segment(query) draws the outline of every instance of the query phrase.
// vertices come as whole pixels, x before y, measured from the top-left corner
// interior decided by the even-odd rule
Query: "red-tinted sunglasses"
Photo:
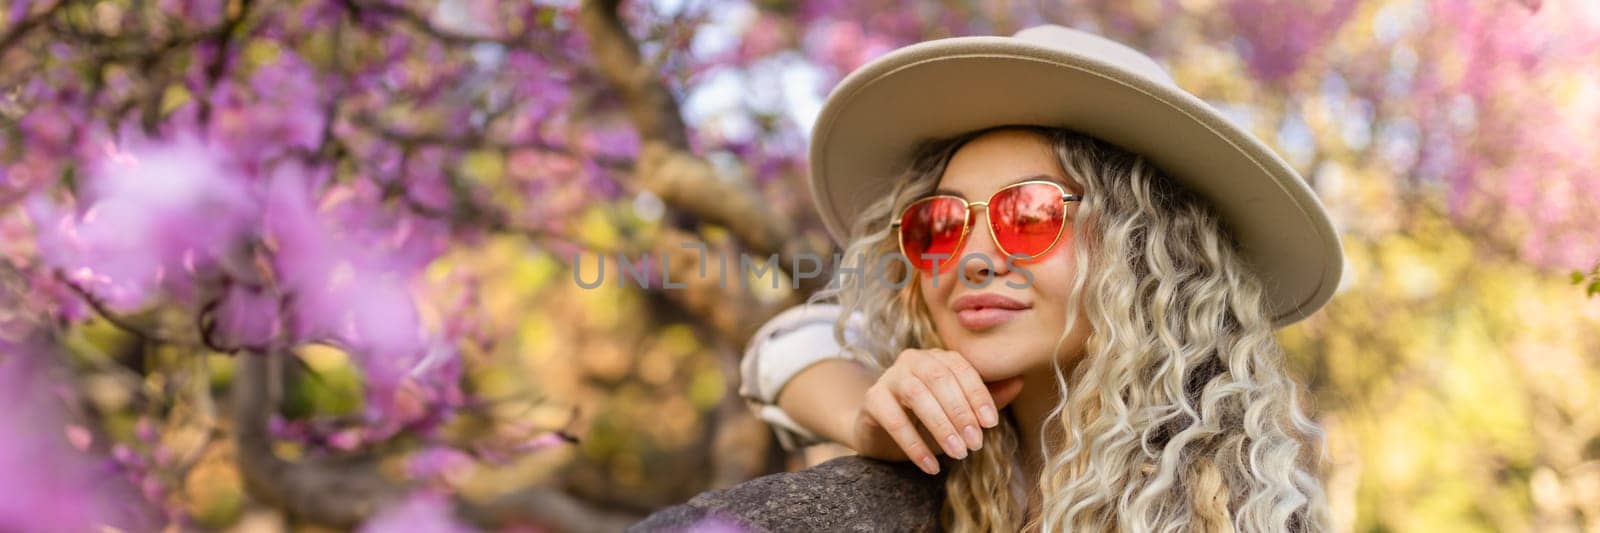
[[[1082,201],[1082,196],[1068,194],[1064,186],[1053,181],[1037,180],[1017,183],[998,190],[985,202],[970,202],[957,195],[938,195],[922,198],[907,205],[890,225],[897,229],[901,253],[919,270],[933,272],[936,260],[939,272],[945,272],[950,263],[959,259],[958,254],[974,221],[973,207],[987,209],[990,234],[1000,251],[1008,256],[1020,256],[1024,259],[1035,258],[1049,251],[1059,240],[1065,227],[1066,215],[1065,202]],[[943,256],[926,258],[925,254]]]

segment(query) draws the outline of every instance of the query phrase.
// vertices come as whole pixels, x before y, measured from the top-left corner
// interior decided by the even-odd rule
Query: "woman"
[[[774,319],[752,341],[741,390],[779,430],[786,448],[831,439],[870,457],[913,461],[931,475],[946,470],[942,524],[952,531],[1081,530],[1325,530],[1327,515],[1318,473],[1321,434],[1302,409],[1271,332],[1315,312],[1330,298],[1342,272],[1342,254],[1325,211],[1296,173],[1266,147],[1177,86],[1153,60],[1119,44],[1060,26],[1039,26],[1007,37],[966,37],[931,41],[896,50],[851,73],[829,97],[812,135],[812,191],[831,234],[845,245],[845,274],[812,302]]]

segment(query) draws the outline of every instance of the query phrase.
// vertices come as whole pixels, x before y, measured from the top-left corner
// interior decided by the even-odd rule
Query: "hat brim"
[[[1144,156],[1171,177],[1210,201],[1265,285],[1275,328],[1297,322],[1327,303],[1339,283],[1344,266],[1340,243],[1323,206],[1299,175],[1272,150],[1193,95],[1095,59],[1006,37],[977,36],[940,39],[911,45],[886,54],[849,74],[828,98],[813,129],[810,153],[812,194],[828,231],[842,244],[854,219],[869,203],[889,193],[919,142],[1003,124],[1031,124],[1071,128]]]

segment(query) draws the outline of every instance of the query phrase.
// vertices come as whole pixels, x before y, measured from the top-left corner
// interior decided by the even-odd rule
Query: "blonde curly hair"
[[[1026,496],[1015,489],[1024,483],[1012,460],[1021,445],[1015,418],[1007,415],[984,435],[985,446],[949,469],[940,521],[950,531],[1284,531],[1323,531],[1329,526],[1326,502],[1320,479],[1322,432],[1302,410],[1297,383],[1285,372],[1261,285],[1208,202],[1171,180],[1141,157],[1072,130],[1031,126],[1001,126],[925,143],[891,193],[875,202],[854,221],[843,258],[877,258],[899,253],[890,222],[898,207],[935,189],[952,154],[968,141],[997,128],[1021,128],[1043,135],[1085,197],[1071,224],[1077,273],[1070,289],[1091,327],[1082,361],[1066,376],[1058,359],[1054,367],[1062,398],[1045,419],[1037,445],[1044,460],[1037,483],[1043,501],[1036,515],[1026,517]],[[833,332],[853,357],[882,370],[906,348],[943,348],[914,283],[898,283],[914,275],[902,261],[885,261],[880,268],[845,273],[811,300],[837,300],[844,310]],[[857,334],[846,337],[847,318],[858,314]],[[1069,306],[1066,324],[1078,323],[1079,307]]]

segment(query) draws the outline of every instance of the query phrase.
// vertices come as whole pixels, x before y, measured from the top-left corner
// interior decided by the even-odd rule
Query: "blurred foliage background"
[[[1329,436],[1329,490],[1340,531],[1600,531],[1600,172],[1600,3],[1587,0],[865,0],[488,1],[484,0],[0,0],[0,380],[0,528],[274,530],[437,528],[613,529],[704,491],[806,463],[784,455],[736,396],[738,356],[754,326],[818,288],[787,260],[829,248],[804,186],[806,137],[823,96],[849,70],[901,44],[954,35],[1005,34],[1045,21],[1096,31],[1153,54],[1188,88],[1273,145],[1306,177],[1332,214],[1347,251],[1347,276],[1330,306],[1279,334]],[[689,280],[687,289],[661,289],[660,265],[691,273],[699,255],[684,242],[724,255],[780,256],[779,270],[753,280]],[[619,286],[617,257],[644,258],[649,287]],[[604,286],[584,290],[577,281],[595,279],[598,258],[609,271]]]

